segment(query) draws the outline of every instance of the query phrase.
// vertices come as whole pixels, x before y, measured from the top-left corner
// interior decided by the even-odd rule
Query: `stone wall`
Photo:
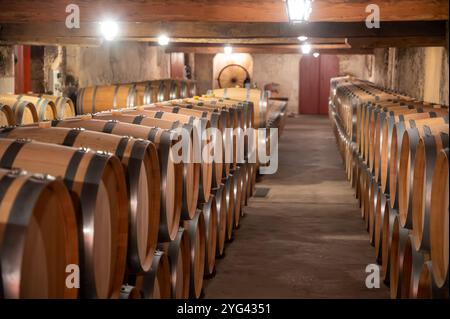
[[[379,86],[389,88],[408,95],[420,100],[448,105],[449,75],[448,51],[443,47],[421,47],[417,48],[401,48],[375,49],[374,70],[374,77],[373,81]]]
[[[14,50],[13,46],[0,46],[0,93],[14,93]]]

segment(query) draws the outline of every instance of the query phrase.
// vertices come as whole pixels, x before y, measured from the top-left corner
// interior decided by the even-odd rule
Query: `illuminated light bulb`
[[[299,41],[303,42],[309,39],[308,38],[307,36],[299,36],[298,39]]]
[[[311,45],[307,43],[306,43],[301,46],[301,50],[303,54],[310,54],[310,53],[312,49]]]
[[[227,55],[231,55],[233,52],[233,48],[230,46],[228,45],[224,47],[224,53]]]
[[[312,54],[314,55],[313,56],[316,58],[318,58],[320,55],[320,53],[316,52]]]
[[[168,45],[170,41],[169,37],[165,35],[161,35],[158,37],[158,41],[159,45],[164,46]]]
[[[106,40],[110,41],[114,40],[117,36],[119,32],[119,26],[117,22],[111,20],[107,20],[100,23],[100,29],[101,33]]]
[[[289,17],[289,21],[293,23],[299,23],[303,22],[308,21],[312,12],[312,0],[286,0],[287,11]]]

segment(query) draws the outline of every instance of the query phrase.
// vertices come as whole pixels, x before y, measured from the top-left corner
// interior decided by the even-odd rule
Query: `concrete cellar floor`
[[[373,247],[369,245],[368,237],[352,188],[346,179],[345,174],[328,118],[324,116],[301,116],[297,118],[289,118],[279,146],[279,168],[277,174],[264,177],[257,187],[271,188],[266,198],[253,198],[245,209],[246,216],[242,219],[241,226],[236,232],[234,241],[227,246],[225,258],[217,261],[217,274],[213,279],[205,281],[205,298],[389,298],[388,288],[381,283],[380,289],[368,289],[365,285],[366,276],[365,269],[368,264],[374,263],[375,256]]]

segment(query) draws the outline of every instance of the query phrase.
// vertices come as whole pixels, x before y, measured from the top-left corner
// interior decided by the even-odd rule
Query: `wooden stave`
[[[181,213],[182,202],[183,166],[172,162],[170,158],[171,149],[174,144],[170,132],[161,129],[125,123],[113,120],[107,121],[101,120],[76,118],[71,120],[66,120],[52,121],[52,126],[62,126],[72,128],[77,128],[82,127],[88,130],[123,136],[128,135],[148,140],[154,143],[158,151],[161,181],[161,201],[159,239],[161,241],[169,241],[175,238],[177,230],[176,220]],[[167,193],[167,189],[166,185],[175,185],[175,191],[173,193]],[[174,166],[170,169],[174,172],[174,179],[169,179],[168,172],[170,166]],[[172,226],[168,226],[168,215],[176,216],[172,222]],[[171,213],[168,209],[172,201],[175,206]]]
[[[39,121],[45,121],[52,120],[56,118],[56,107],[54,102],[46,98],[23,95],[20,95],[17,97],[19,101],[23,100],[24,101],[31,102],[35,105],[38,116]]]
[[[52,101],[55,103],[56,115],[56,119],[63,119],[73,117],[76,115],[74,103],[73,102],[70,98],[61,96],[61,97],[54,96],[50,95],[40,95],[38,96],[43,97]]]
[[[378,205],[378,201],[381,201],[381,193],[379,190],[379,186],[377,182],[372,177],[372,181],[370,187],[369,212],[368,220],[367,223],[369,235],[369,241],[372,246],[375,246],[375,222],[377,211]]]
[[[424,254],[414,248],[414,240],[413,235],[409,235],[406,241],[404,248],[404,257],[402,273],[403,277],[401,283],[401,299],[407,299],[412,298],[416,295],[419,288],[420,275],[425,258]]]
[[[215,270],[215,261],[217,245],[217,207],[215,201],[214,195],[212,195],[207,203],[200,204],[200,208],[202,211],[205,223],[205,263],[204,272],[205,276],[210,276],[214,274]]]
[[[182,227],[180,227],[175,239],[169,243],[161,243],[158,245],[158,249],[164,251],[168,256],[170,265],[171,277],[171,290],[173,299],[189,299],[190,269],[190,245],[189,236],[186,230]],[[180,281],[178,273],[180,271],[178,262],[181,257],[183,269],[181,269],[183,277],[182,276],[181,292],[180,294],[177,288]]]
[[[150,270],[142,274],[136,275],[135,283],[135,287],[139,290],[144,300],[145,299],[170,299],[172,294],[171,289],[170,273],[170,269],[169,260],[167,254],[161,251],[155,251]]]
[[[7,245],[0,249],[0,298],[14,299],[21,298],[36,298],[36,296],[22,295],[22,271],[19,275],[15,274],[24,261],[24,255],[20,252],[24,252],[28,235],[28,225],[31,220],[33,214],[45,192],[52,194],[58,199],[61,206],[59,212],[63,214],[64,224],[57,227],[65,227],[65,236],[63,240],[65,252],[64,265],[79,265],[77,224],[75,213],[68,190],[60,178],[56,179],[48,175],[36,174],[31,175],[24,171],[16,170],[11,171],[0,169],[0,181],[2,191],[0,193],[0,207],[2,207],[2,214],[6,214],[6,206],[1,205],[2,201],[10,196],[7,192],[19,182],[20,191],[13,191],[18,196],[11,204],[3,227],[2,226],[0,246]],[[53,295],[52,298],[78,298],[78,290],[70,288],[64,282],[61,286],[65,287],[62,294]],[[8,228],[8,222],[11,218],[14,222],[14,229]],[[66,274],[64,269],[63,280],[65,281]],[[17,198],[25,194],[27,198]]]
[[[394,222],[398,217],[398,213],[392,209],[388,199],[385,209],[385,213],[383,221],[382,238],[382,261],[381,274],[384,283],[388,286],[390,286],[391,276],[390,277],[391,261],[392,234],[394,229]]]
[[[377,264],[382,265],[384,256],[382,247],[383,235],[383,223],[385,216],[385,214],[389,214],[389,209],[388,205],[389,205],[387,196],[383,193],[382,193],[380,187],[378,190],[378,198],[376,211],[374,233],[375,231],[374,238],[374,242]]]
[[[435,283],[433,279],[433,265],[432,261],[427,261],[423,264],[420,276],[418,285],[417,294],[412,296],[412,298],[417,299],[449,299],[449,293],[448,289],[438,288]]]
[[[112,109],[115,109],[123,107],[134,107],[137,98],[135,86],[134,84],[115,84],[117,85],[94,86],[92,87],[80,88],[77,94],[76,110],[76,114],[79,115]],[[107,102],[97,100],[99,95],[98,93],[106,90],[106,98]],[[122,97],[119,91],[122,92],[123,90],[127,91],[126,97]],[[108,90],[113,92],[112,96],[108,91]],[[86,98],[91,98],[88,100],[86,102]],[[125,100],[126,101],[120,101],[118,100]]]
[[[390,169],[390,154],[391,150],[392,138],[394,130],[394,126],[399,122],[429,118],[437,117],[437,112],[424,112],[420,113],[404,115],[390,116],[384,119],[381,130],[381,135],[380,158],[380,170],[378,180],[380,181],[383,192],[389,193],[389,183],[388,181]]]
[[[430,119],[418,120],[412,120],[408,122],[399,122],[394,125],[392,135],[391,142],[391,146],[389,158],[389,192],[391,199],[391,207],[398,209],[399,200],[398,195],[398,176],[400,161],[400,156],[403,139],[403,136],[406,130],[412,126],[417,127],[422,127],[426,125],[430,126],[431,125],[448,123],[448,116],[444,117],[439,117]]]
[[[383,127],[386,123],[390,123],[390,126],[399,121],[403,121],[407,119],[411,120],[412,119],[417,120],[440,116],[449,112],[443,112],[438,109],[429,108],[420,106],[413,109],[402,107],[385,107],[376,117],[375,121],[372,145],[370,153],[370,161],[372,164],[372,171],[377,181],[380,179],[381,171],[381,158],[383,139],[382,140],[383,132],[388,135],[387,133],[392,131],[392,126],[384,131]],[[388,140],[386,144],[390,144]]]
[[[440,125],[441,124],[427,125],[426,121],[422,120],[415,123],[423,123],[423,125],[419,124],[416,128],[410,128],[405,131],[403,135],[398,160],[399,167],[397,177],[397,183],[398,185],[396,194],[398,202],[398,210],[402,227],[412,229],[412,203],[413,199],[410,193],[413,189],[414,171],[415,157],[420,137],[429,134],[435,134],[439,132],[446,132],[448,135],[448,124]],[[435,141],[438,143],[439,139]],[[448,139],[446,142],[448,146]]]
[[[437,156],[436,167],[432,179],[431,201],[435,204],[431,206],[430,217],[430,254],[433,265],[432,273],[434,280],[434,282],[438,288],[449,287],[449,266],[448,262],[449,258],[448,241],[447,239],[449,235],[448,213],[448,194],[449,150],[447,147],[445,150],[441,150]],[[441,240],[443,245],[439,248]],[[444,185],[444,189],[442,191],[442,185]]]
[[[396,216],[394,220],[391,245],[390,252],[390,295],[391,299],[396,299],[401,298],[403,292],[401,288],[405,279],[403,275],[404,257],[405,247],[409,237],[409,231],[401,227],[400,223],[399,216]]]
[[[216,230],[217,235],[216,256],[223,256],[225,247],[226,232],[227,222],[227,197],[226,199],[227,194],[225,185],[221,183],[220,187],[213,190],[214,195],[213,199],[216,206],[217,216],[217,232]]]
[[[137,139],[84,130],[79,128],[75,129],[56,127],[41,128],[31,127],[18,127],[0,130],[0,137],[16,139],[33,137],[31,139],[41,142],[79,148],[86,147],[95,151],[106,151],[116,155],[121,161],[126,174],[129,205],[128,256],[128,268],[134,272],[147,272],[151,266],[153,254],[156,248],[159,225],[160,198],[161,196],[159,188],[155,188],[154,185],[160,185],[160,171],[158,159],[155,147],[151,142]],[[149,201],[148,222],[146,256],[142,260],[139,256],[137,209],[137,202],[143,200],[137,198],[140,172],[142,165],[146,166],[146,179],[148,192],[146,198],[152,199]],[[97,145],[99,140],[103,146]]]
[[[247,93],[247,89],[228,88],[225,93],[224,89],[213,90],[213,93],[215,96],[224,98],[229,96],[235,99],[241,99],[247,102],[251,102],[253,106],[253,120],[254,128],[264,128],[266,125],[267,98],[266,92],[257,90],[250,89],[250,97],[247,99],[242,99]]]
[[[206,118],[199,118],[166,112],[160,112],[152,111],[150,107],[142,110],[138,109],[134,110],[124,110],[124,114],[133,114],[133,116],[141,116],[148,117],[152,119],[163,120],[171,123],[175,123],[179,122],[182,123],[181,127],[190,131],[192,130],[192,137],[193,149],[199,151],[194,156],[194,165],[195,167],[197,162],[200,162],[200,178],[198,200],[203,203],[208,201],[211,193],[211,188],[213,185],[212,179],[213,163],[203,161],[201,152],[209,141],[203,137],[204,132],[211,127],[210,121]],[[176,127],[172,129],[180,129],[180,125]],[[191,211],[190,216],[194,213]]]
[[[432,179],[438,154],[443,149],[448,148],[449,144],[448,130],[446,135],[444,132],[437,135],[427,133],[426,135],[420,137],[416,149],[413,172],[414,170],[414,175],[410,197],[412,220],[412,233],[414,236],[414,240],[413,244],[416,250],[430,251],[430,215],[433,204],[431,200],[432,194]]]
[[[0,164],[3,168],[11,168],[11,165],[23,166],[24,168],[37,173],[50,173],[56,176],[64,176],[64,181],[71,193],[76,208],[80,210],[80,222],[83,226],[78,229],[79,233],[78,237],[80,241],[81,271],[82,272],[80,293],[83,298],[118,298],[125,269],[126,257],[128,226],[126,186],[125,179],[120,160],[116,157],[106,153],[94,153],[83,149],[79,149],[24,140],[18,140],[0,139],[2,157]],[[94,217],[97,198],[94,197],[108,167],[114,177],[111,185],[116,191],[114,203],[109,203],[116,207],[115,211],[117,224],[115,262],[107,292],[99,295],[95,283],[95,272],[93,263],[94,247],[90,232],[84,232],[84,229],[94,230]],[[75,163],[77,172],[79,163],[87,159],[89,166],[85,176],[88,180],[77,181],[78,175],[71,176],[73,169],[68,169],[66,173],[64,167],[71,167],[67,165],[62,168],[55,167],[53,171],[45,172],[43,167],[37,166],[34,162],[24,159],[23,150],[32,150],[35,154],[38,149],[65,155]],[[51,155],[44,158],[48,162]],[[9,147],[16,152],[9,151]]]
[[[243,180],[242,182],[243,174],[243,168],[239,166],[237,166],[232,172],[234,184],[233,187],[234,209],[233,210],[234,214],[233,219],[233,227],[238,229],[239,225],[241,213],[242,197],[242,190]]]
[[[211,181],[212,177],[210,173],[211,164],[200,164],[195,158],[189,162],[184,161],[183,165],[184,169],[183,174],[184,178],[183,191],[183,205],[182,210],[183,218],[192,218],[195,211],[197,200],[204,202],[206,197],[210,195]],[[149,127],[157,127],[169,129],[174,133],[178,133],[182,137],[184,132],[189,133],[189,148],[194,149],[199,149],[198,144],[198,138],[192,125],[188,123],[182,124],[178,121],[174,122],[146,116],[144,111],[138,111],[139,115],[133,115],[134,110],[109,113],[107,112],[98,113],[94,115],[94,119],[113,120],[117,120],[124,123],[137,124]],[[198,122],[199,126],[207,125],[207,122]],[[194,171],[193,176],[188,175],[188,171]],[[193,195],[188,196],[192,189],[194,191]],[[183,141],[188,137],[184,137]],[[191,197],[191,201],[187,199]]]
[[[1,118],[5,120],[0,120],[0,126],[4,126],[15,125],[15,120],[14,113],[12,109],[9,105],[1,103],[0,104],[0,113],[2,113],[4,117]]]
[[[189,298],[200,299],[203,289],[203,280],[205,261],[205,255],[204,255],[206,247],[205,240],[205,222],[202,210],[197,210],[195,216],[190,220],[183,221],[183,228],[186,229],[189,235],[189,239],[191,244],[190,249],[190,281]],[[196,239],[198,235],[199,241],[198,243]]]
[[[27,124],[31,123],[38,122],[38,116],[35,105],[33,103],[25,101],[18,101],[15,95],[0,95],[0,103],[6,104],[10,106],[14,114],[14,120],[15,118],[14,124]]]
[[[233,237],[234,225],[234,210],[235,206],[234,199],[234,191],[235,187],[233,186],[235,185],[234,178],[236,177],[231,174],[224,180],[224,185],[226,197],[226,239],[227,241],[231,241]]]
[[[191,116],[195,116],[198,118],[205,118],[209,120],[212,128],[218,129],[222,134],[223,141],[222,144],[222,162],[214,162],[213,169],[213,187],[217,187],[220,183],[222,177],[228,176],[229,172],[229,164],[225,157],[225,147],[228,142],[227,135],[223,135],[224,128],[228,127],[229,117],[228,111],[224,110],[213,110],[209,109],[205,111],[205,108],[198,108],[188,104],[182,104],[178,101],[171,101],[164,103],[160,103],[146,107],[144,108],[149,110],[156,109],[154,110],[164,111]]]

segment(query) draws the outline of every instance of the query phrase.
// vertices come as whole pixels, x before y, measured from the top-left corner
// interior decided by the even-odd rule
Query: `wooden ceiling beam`
[[[76,4],[80,7],[80,18],[82,22],[94,22],[109,17],[126,22],[173,21],[243,22],[288,22],[284,0],[221,0],[209,1],[187,0],[120,0],[98,1],[74,0],[68,2],[64,1],[44,0],[35,1],[31,0],[0,0],[0,21],[7,22],[64,22],[67,16],[65,9],[69,3]],[[314,0],[313,9],[310,19],[313,22],[333,21],[338,22],[364,22],[367,16],[366,7],[370,4],[379,5],[382,21],[407,21],[448,20],[448,0],[369,0],[365,1],[335,0]]]
[[[429,37],[409,37],[375,38],[348,38],[347,43],[353,48],[377,48],[400,47],[429,47],[446,46],[446,37],[435,37],[431,36]]]
[[[295,48],[291,47],[279,46],[250,46],[246,47],[233,47],[233,53],[267,54],[301,54],[301,51],[299,47]],[[210,54],[223,53],[224,49],[223,46],[185,46],[183,47],[169,47],[164,50],[168,53],[177,52],[189,53],[204,54]],[[363,49],[341,48],[331,48],[321,47],[312,50],[315,52],[318,52],[322,54],[373,54],[373,49]]]
[[[125,38],[154,38],[162,34],[175,38],[209,38],[226,39],[241,38],[245,39],[258,38],[293,38],[303,35],[313,38],[344,38],[417,37],[446,37],[446,21],[422,22],[383,22],[380,29],[367,29],[363,23],[340,23],[320,22],[303,24],[273,23],[234,23],[174,22],[121,23],[119,28],[120,32],[119,36]],[[17,23],[5,24],[0,22],[0,40],[11,42],[21,42],[38,38],[87,37],[93,38],[101,37],[98,23],[82,23],[80,29],[67,29],[63,23],[31,23],[21,24]]]
[[[173,44],[224,44],[237,45],[241,44],[252,45],[259,45],[282,44],[299,44],[300,42],[297,37],[269,38],[230,38],[229,39],[223,38],[170,38],[170,43]],[[311,44],[325,44],[346,43],[346,38],[308,38],[307,42]],[[150,44],[158,44],[158,37],[140,38],[132,38],[134,37],[125,38],[121,37],[119,41],[130,41],[147,42]]]

